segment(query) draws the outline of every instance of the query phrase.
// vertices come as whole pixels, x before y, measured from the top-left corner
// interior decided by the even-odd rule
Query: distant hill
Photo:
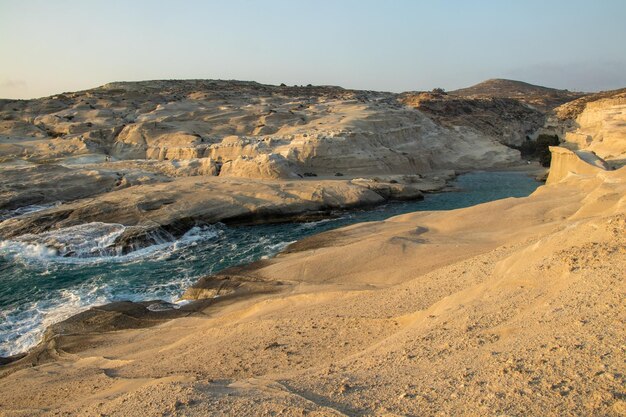
[[[574,92],[535,85],[519,81],[503,79],[491,79],[469,87],[451,91],[448,94],[470,98],[510,98],[515,99],[544,111],[550,110],[566,102],[576,99],[586,94],[579,92]]]

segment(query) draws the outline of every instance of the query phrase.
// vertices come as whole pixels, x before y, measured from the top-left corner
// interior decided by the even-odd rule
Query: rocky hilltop
[[[404,93],[401,97],[401,102],[425,113],[438,123],[451,129],[457,129],[463,127],[472,129],[485,137],[491,137],[506,145],[513,146],[521,146],[530,137],[535,136],[537,131],[544,126],[547,114],[516,99],[495,97],[478,97],[468,98],[436,91],[432,92]]]
[[[108,156],[113,160],[183,160],[210,158],[218,174],[229,176],[245,176],[283,178],[295,177],[309,171],[318,175],[387,173],[400,174],[421,172],[442,168],[465,168],[498,166],[514,161],[517,154],[488,139],[476,137],[475,132],[449,129],[434,122],[422,113],[402,106],[395,94],[346,90],[336,87],[277,87],[248,82],[226,81],[152,81],[133,83],[113,83],[88,91],[63,94],[38,100],[3,102],[0,112],[3,139],[1,154],[4,161],[19,159],[34,163],[49,162],[71,155],[91,155]],[[493,154],[487,158],[472,149],[476,148]],[[268,169],[250,169],[251,161]]]
[[[241,81],[190,80],[178,81],[115,82],[94,89],[31,100],[0,100],[0,209],[5,220],[36,205],[57,205],[0,223],[0,236],[11,237],[94,221],[113,222],[135,227],[115,244],[128,245],[155,232],[176,235],[195,223],[249,219],[285,219],[315,211],[372,204],[391,198],[419,198],[422,193],[442,188],[454,171],[508,166],[519,161],[519,152],[501,144],[506,141],[496,133],[488,135],[470,125],[449,126],[402,102],[396,93],[348,90],[331,86],[273,86]]]
[[[623,166],[626,162],[626,89],[589,95],[557,107],[555,111],[559,122],[554,123],[562,127],[562,136],[566,145],[572,149],[579,149],[594,153],[607,161],[614,167]]]
[[[562,104],[580,98],[587,94],[580,92],[572,92],[568,90],[562,90],[535,85],[519,81],[504,79],[490,79],[470,87],[449,91],[453,95],[468,98],[503,98],[514,99],[533,107],[544,112],[549,111]]]

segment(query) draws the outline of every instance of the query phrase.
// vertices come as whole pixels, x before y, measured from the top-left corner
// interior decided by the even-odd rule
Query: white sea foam
[[[80,288],[73,290],[61,290],[57,292],[56,297],[24,304],[17,307],[0,311],[0,356],[8,356],[24,352],[38,343],[43,337],[46,328],[67,318],[83,310],[89,306],[103,304],[109,301],[95,288]]]
[[[106,278],[100,279],[91,279],[84,283],[69,289],[54,290],[47,294],[45,299],[25,303],[12,307],[0,310],[0,356],[8,356],[27,351],[41,341],[47,328],[93,306],[101,305],[120,300],[139,301],[159,299],[164,301],[153,303],[146,308],[152,311],[163,311],[171,309],[177,309],[189,302],[177,300],[183,290],[198,279],[198,275],[179,275],[173,274],[169,281],[147,286],[140,291],[133,288],[120,288],[120,282],[106,283]]]
[[[0,241],[0,250],[22,259],[32,261],[37,261],[69,263],[125,262],[136,259],[140,259],[158,252],[159,258],[167,257],[173,252],[187,246],[216,237],[220,231],[214,226],[193,227],[178,240],[168,240],[156,234],[152,238],[155,244],[122,255],[122,248],[115,245],[116,240],[126,229],[124,225],[95,222],[50,231],[39,234],[26,234],[10,240]]]
[[[40,259],[53,257],[58,255],[58,251],[45,245],[36,243],[28,243],[10,240],[6,241],[0,241],[0,250],[7,253],[20,253],[27,258],[38,258]]]
[[[342,218],[325,218],[327,219],[322,219],[317,221],[313,221],[300,224],[298,227],[300,229],[312,229],[322,224],[335,221],[340,219]]]
[[[13,244],[27,256],[34,257],[44,257],[48,258],[56,256],[63,257],[71,256],[80,257],[98,256],[104,254],[115,253],[116,249],[113,245],[118,237],[125,231],[126,227],[120,224],[113,224],[97,222],[93,222],[54,230],[39,234],[27,234],[18,237],[9,242]]]
[[[180,307],[180,305],[174,303],[164,302],[156,302],[151,304],[146,307],[149,311],[157,312],[173,310],[181,308]]]
[[[7,219],[24,215],[40,211],[57,206],[61,203],[55,202],[53,203],[43,204],[39,204],[22,207],[12,210],[0,210],[0,221],[3,221]]]
[[[291,244],[296,242],[296,240],[292,240],[294,241],[288,241],[280,242],[273,244],[267,245],[267,248],[270,249],[272,255],[274,255],[285,248]]]
[[[143,262],[162,262],[178,254],[186,260],[200,255],[203,251],[185,250],[204,242],[214,240],[224,233],[233,233],[222,225],[194,227],[178,240],[154,245],[123,255],[116,255],[102,250],[113,244],[115,240],[125,229],[121,224],[90,223],[83,225],[61,229],[38,235],[32,235],[0,243],[0,255],[8,255],[44,279],[59,279],[59,270],[71,274],[91,266],[111,268],[105,264],[121,263],[120,268],[142,268]],[[186,303],[176,301],[183,290],[201,276],[190,274],[184,268],[172,271],[171,278],[145,286],[127,282],[123,279],[104,273],[63,289],[53,290],[44,294],[42,299],[3,309],[0,313],[0,357],[27,351],[41,340],[47,327],[93,306],[120,300],[138,301],[160,299],[166,303],[153,303],[149,309],[156,311],[180,307]],[[240,264],[258,259],[259,252],[273,255],[292,242],[275,240],[275,236],[262,236],[257,241],[243,244],[232,241],[219,242],[228,248],[227,253],[237,254]],[[94,257],[94,252],[99,250],[104,254]],[[227,257],[223,260],[227,264],[232,261]],[[71,252],[75,256],[62,256]],[[218,263],[218,258],[211,261]]]
[[[145,286],[127,286],[123,280],[111,281],[111,277],[105,274],[93,277],[82,283],[68,288],[46,292],[43,299],[0,309],[0,356],[8,356],[23,352],[36,345],[42,338],[46,328],[90,307],[120,300],[140,301],[161,298],[165,303],[156,303],[150,308],[156,311],[166,307],[176,309],[185,303],[165,304],[175,302],[184,289],[200,276],[187,274],[184,270],[173,274],[170,279]],[[147,261],[156,261],[166,259],[187,247],[216,238],[223,230],[221,226],[194,227],[177,241],[158,244],[123,255],[90,256],[82,258],[61,256],[69,251],[92,254],[94,249],[105,248],[113,243],[116,236],[124,230],[123,225],[90,223],[79,227],[60,229],[51,233],[30,236],[26,238],[0,242],[0,254],[24,264],[26,268],[31,268],[42,279],[59,278],[59,271],[78,271],[93,264],[124,263],[123,269]]]
[[[9,255],[36,270],[41,279],[58,279],[60,271],[79,271],[90,266],[111,263],[122,263],[121,268],[141,268],[141,263],[165,261],[178,253],[188,260],[203,252],[185,249],[216,238],[228,231],[223,225],[194,227],[178,240],[171,242],[166,241],[123,255],[116,255],[114,251],[106,250],[126,228],[120,224],[89,223],[35,235],[24,236],[8,241],[0,242],[0,255]],[[148,308],[154,311],[179,308],[187,302],[176,301],[184,289],[200,276],[187,273],[184,268],[172,272],[171,278],[141,287],[110,276],[106,273],[65,289],[53,290],[45,294],[43,299],[0,310],[0,357],[27,351],[41,340],[47,327],[93,306],[120,300],[138,301],[160,299],[165,301],[152,303]],[[260,236],[257,240],[243,244],[236,241],[224,241],[219,244],[229,248],[226,253],[236,254],[239,264],[258,260],[259,252],[271,257],[294,241],[276,241],[276,236]],[[227,255],[223,260],[213,259],[216,264],[223,261],[225,265],[233,261]]]
[[[0,267],[4,275],[0,275],[0,285],[10,285],[1,289],[16,290],[15,303],[0,308],[0,357],[25,351],[40,341],[47,327],[92,306],[120,300],[142,301],[160,299],[180,307],[189,301],[176,301],[185,288],[201,276],[235,264],[240,264],[271,256],[288,245],[292,239],[309,234],[316,227],[337,219],[324,219],[299,225],[288,225],[280,232],[279,228],[259,229],[228,229],[221,225],[195,228],[176,241],[156,240],[159,236],[155,235],[155,244],[123,255],[111,250],[104,250],[124,228],[120,224],[86,224],[79,228],[65,228],[46,235],[0,242]],[[430,209],[450,208],[449,198],[441,194],[442,200],[429,200],[439,205],[424,205]],[[390,205],[367,211],[368,215],[393,211],[397,205]],[[359,217],[359,212],[342,214],[342,220]],[[154,303],[152,309],[171,308],[168,304]],[[20,287],[28,290],[18,295]],[[84,253],[83,257],[77,257],[76,253]]]

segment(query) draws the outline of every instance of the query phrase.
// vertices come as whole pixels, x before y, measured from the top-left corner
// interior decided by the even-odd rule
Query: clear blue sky
[[[99,1],[77,0],[40,1],[24,0],[0,0],[0,97],[24,98],[89,88],[112,81],[157,79],[208,78],[253,80],[274,84],[332,84],[351,88],[395,91],[424,90],[440,87],[449,90],[470,85],[489,78],[511,78],[553,87],[589,91],[626,87],[626,0],[481,0],[472,1],[436,0],[347,0],[177,1],[115,0]]]

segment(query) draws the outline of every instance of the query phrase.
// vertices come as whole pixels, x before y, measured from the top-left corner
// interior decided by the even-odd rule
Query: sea
[[[13,240],[0,241],[0,356],[9,356],[26,351],[41,340],[47,327],[91,307],[115,301],[128,300],[133,301],[162,300],[176,304],[186,288],[202,276],[215,273],[226,268],[272,257],[290,244],[311,235],[355,223],[382,220],[398,215],[416,211],[457,209],[504,198],[529,196],[541,183],[522,172],[472,172],[458,176],[453,184],[458,191],[428,194],[420,201],[390,202],[373,208],[334,212],[330,218],[302,223],[286,223],[246,226],[230,226],[218,224],[193,228],[178,240],[159,242],[153,246],[122,255],[106,249],[125,229],[121,224],[89,223]],[[11,214],[15,216],[46,208],[46,206],[23,207]],[[54,249],[45,242],[55,242]]]

